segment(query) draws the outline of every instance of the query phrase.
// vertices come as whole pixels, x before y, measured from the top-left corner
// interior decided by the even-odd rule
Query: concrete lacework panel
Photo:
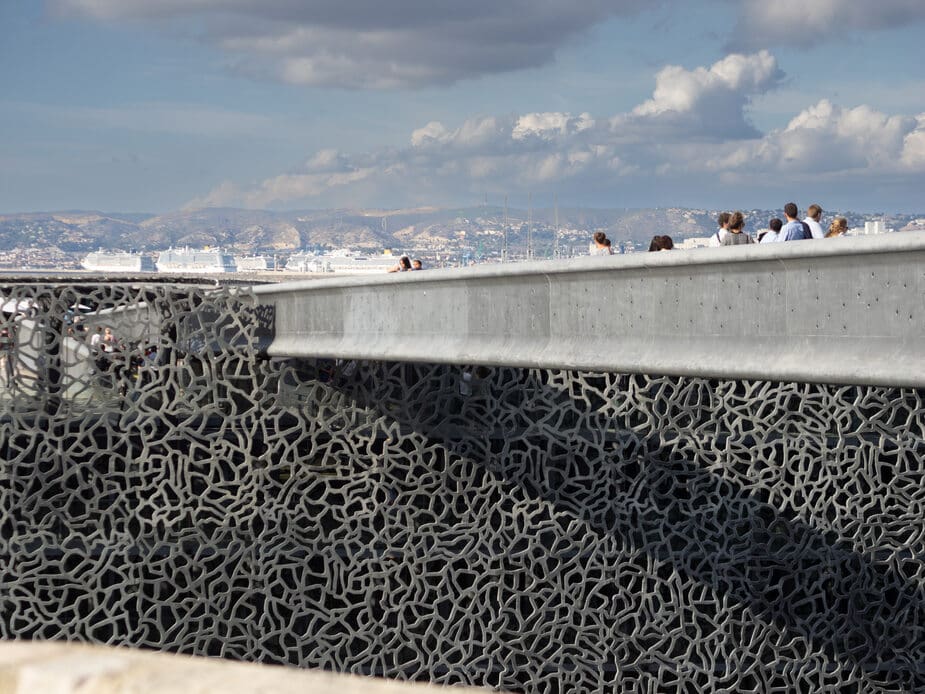
[[[601,691],[658,692],[924,691],[925,678],[925,392],[912,390],[408,364],[263,360],[257,348],[272,331],[273,317],[226,292],[150,286],[20,287],[2,289],[27,315],[4,313],[1,325],[15,332],[12,382],[0,368],[0,507],[0,635],[6,638],[73,639],[531,692]],[[101,355],[86,338],[99,324],[125,339],[124,350]],[[91,331],[74,330],[71,305],[86,305],[82,321]]]

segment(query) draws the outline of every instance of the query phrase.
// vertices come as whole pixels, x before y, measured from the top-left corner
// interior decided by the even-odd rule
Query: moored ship
[[[101,249],[86,255],[81,264],[85,269],[94,272],[156,272],[157,268],[152,255],[140,253],[105,251]]]
[[[311,252],[299,252],[290,256],[287,261],[284,269],[288,272],[326,272],[324,264],[321,256]]]
[[[157,261],[157,270],[162,273],[189,274],[210,273],[232,273],[237,271],[235,260],[232,255],[219,249],[215,250],[211,249],[191,249],[187,247],[178,249],[171,248],[161,252]]]
[[[375,274],[384,273],[397,264],[398,257],[390,255],[364,255],[345,250],[337,250],[321,255],[305,252],[296,253],[290,257],[286,265],[286,270],[293,272],[356,274]]]
[[[255,255],[251,256],[235,256],[235,262],[238,272],[265,271],[271,271],[279,269],[275,255],[271,256],[265,255]]]

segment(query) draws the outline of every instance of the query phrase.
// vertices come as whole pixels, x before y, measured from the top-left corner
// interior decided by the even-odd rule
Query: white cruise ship
[[[156,272],[157,268],[152,255],[139,253],[117,252],[105,251],[101,249],[87,255],[82,262],[82,266],[86,269],[93,272]]]
[[[292,255],[288,258],[284,269],[289,272],[326,272],[321,256],[310,252],[300,252]]]
[[[329,272],[348,274],[374,274],[385,273],[391,268],[398,264],[399,258],[395,256],[385,255],[368,256],[360,255],[341,256],[333,253],[324,257]]]
[[[238,272],[265,271],[270,271],[279,269],[276,256],[256,255],[254,256],[235,256],[235,262]]]
[[[157,270],[162,273],[191,274],[212,273],[232,273],[237,271],[235,260],[232,255],[219,249],[214,250],[208,249],[199,250],[187,248],[176,249],[172,248],[161,252],[157,261]]]
[[[321,255],[305,252],[295,254],[289,258],[286,267],[286,271],[295,272],[356,274],[378,274],[386,272],[398,264],[398,257],[391,255],[364,255],[345,250],[337,250]]]

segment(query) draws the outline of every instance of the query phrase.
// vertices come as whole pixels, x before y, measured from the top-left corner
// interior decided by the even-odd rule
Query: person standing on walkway
[[[592,242],[589,251],[591,255],[612,255],[612,249],[609,240],[604,232],[598,231],[592,235]]]
[[[13,327],[5,327],[0,330],[0,357],[4,362],[5,384],[7,388],[12,388],[14,376],[15,333]]]
[[[387,270],[390,273],[412,271],[412,264],[410,258],[406,255],[402,255],[399,259],[399,261],[397,265]]]
[[[731,213],[724,211],[719,214],[717,220],[719,227],[715,233],[710,237],[709,244],[710,247],[719,247],[723,245],[723,242],[729,232],[728,227],[731,216]]]
[[[807,216],[803,221],[809,228],[814,239],[822,239],[826,235],[821,225],[821,221],[823,210],[818,204],[811,204],[807,209]]]
[[[655,235],[650,243],[649,252],[656,252],[670,250],[674,249],[673,239],[667,235]]]
[[[825,238],[833,238],[843,236],[848,232],[848,226],[847,219],[843,217],[835,217],[831,223]]]
[[[798,209],[795,203],[789,201],[784,207],[784,212],[786,221],[777,237],[776,242],[787,241],[801,240],[813,238],[806,225],[798,219]]]
[[[771,243],[776,241],[784,222],[778,218],[773,218],[769,221],[768,232],[761,234],[760,233],[757,239],[758,243]]]
[[[743,231],[744,227],[744,216],[742,212],[736,211],[731,214],[728,225],[728,233],[724,238],[722,242],[723,246],[750,244],[754,243],[753,237]]]

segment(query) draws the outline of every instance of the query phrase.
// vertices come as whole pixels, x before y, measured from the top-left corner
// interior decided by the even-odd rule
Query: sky
[[[0,0],[0,213],[75,209],[159,213],[198,206],[285,209],[498,205],[552,207],[685,207],[713,209],[779,208],[788,200],[844,211],[925,213],[925,2],[918,0],[302,0]]]

